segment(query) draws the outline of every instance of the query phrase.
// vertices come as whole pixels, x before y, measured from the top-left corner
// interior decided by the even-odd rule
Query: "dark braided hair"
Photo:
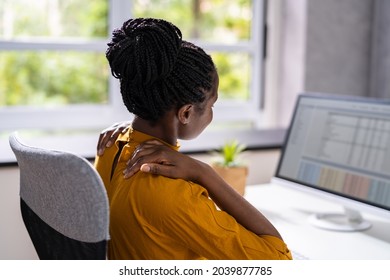
[[[120,88],[124,104],[130,112],[146,120],[156,121],[168,111],[174,108],[179,108],[186,104],[198,104],[201,110],[201,104],[205,99],[205,91],[209,91],[212,87],[215,66],[210,56],[204,52],[201,48],[183,40],[181,32],[175,25],[164,20],[148,18],[139,18],[126,21],[120,29],[114,30],[112,40],[108,44],[106,55],[111,68],[112,75],[120,80]]]

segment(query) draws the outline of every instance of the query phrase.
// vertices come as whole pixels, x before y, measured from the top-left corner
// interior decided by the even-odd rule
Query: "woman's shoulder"
[[[147,173],[143,173],[139,171],[139,175],[138,180],[144,181],[144,185],[146,182],[148,186],[152,187],[154,191],[160,194],[171,195],[171,194],[182,195],[193,195],[205,193],[206,189],[204,187],[194,182],[178,178],[171,178],[160,175],[156,175]]]
[[[164,176],[138,172],[139,173],[135,175],[137,183],[136,183],[138,190],[142,196],[150,202],[154,203],[170,205],[172,207],[181,207],[181,205],[190,203],[191,202],[196,202],[197,199],[204,198],[208,198],[207,190],[203,187],[193,182],[181,179],[176,179],[165,177]]]

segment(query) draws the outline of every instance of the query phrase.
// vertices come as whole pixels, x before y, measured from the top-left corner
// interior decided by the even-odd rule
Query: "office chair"
[[[109,218],[108,198],[102,180],[90,162],[79,156],[68,152],[51,150],[29,146],[21,142],[19,137],[15,131],[9,138],[10,145],[17,159],[20,171],[20,204],[22,217],[27,230],[40,259],[72,260],[77,259],[106,259],[106,245],[109,238],[108,230]]]

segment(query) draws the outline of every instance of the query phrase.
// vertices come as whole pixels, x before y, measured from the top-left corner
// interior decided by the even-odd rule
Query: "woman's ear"
[[[186,104],[179,108],[179,109],[177,113],[177,116],[179,120],[182,124],[188,124],[191,120],[191,118],[194,112],[194,106],[191,104]]]

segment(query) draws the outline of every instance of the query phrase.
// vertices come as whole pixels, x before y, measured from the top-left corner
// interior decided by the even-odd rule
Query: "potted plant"
[[[212,162],[212,166],[217,173],[231,186],[239,193],[244,196],[245,191],[246,181],[248,173],[248,167],[240,161],[240,157],[241,153],[245,150],[246,146],[240,143],[236,140],[227,141],[216,153],[217,158]]]

